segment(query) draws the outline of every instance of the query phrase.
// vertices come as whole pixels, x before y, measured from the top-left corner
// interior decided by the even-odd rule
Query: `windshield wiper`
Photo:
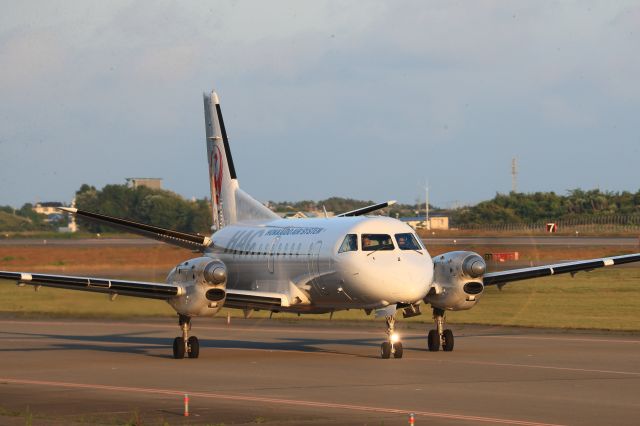
[[[368,256],[380,250],[387,248],[387,249],[389,248],[393,249],[394,248],[393,244],[382,244],[377,248],[366,255]]]

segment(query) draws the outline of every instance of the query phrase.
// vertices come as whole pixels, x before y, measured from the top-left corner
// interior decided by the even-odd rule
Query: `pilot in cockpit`
[[[362,240],[362,244],[363,250],[364,250],[371,247],[376,244],[368,237],[370,236],[367,235],[363,235]]]

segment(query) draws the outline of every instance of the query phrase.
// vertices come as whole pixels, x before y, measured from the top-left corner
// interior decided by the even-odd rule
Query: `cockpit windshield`
[[[345,238],[340,247],[338,252],[340,253],[344,252],[353,251],[357,251],[358,247],[357,246],[357,235],[355,234],[348,234]]]
[[[390,235],[384,234],[362,234],[362,238],[361,242],[363,251],[394,250],[394,245]]]
[[[395,234],[396,241],[398,246],[401,250],[421,250],[422,248],[418,241],[417,241],[415,236],[411,233],[401,233],[399,234]]]

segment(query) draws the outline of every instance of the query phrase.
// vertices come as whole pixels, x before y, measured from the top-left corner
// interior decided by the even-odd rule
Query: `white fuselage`
[[[412,229],[400,221],[385,217],[336,217],[338,218],[282,219],[256,225],[244,224],[229,225],[212,235],[213,247],[207,254],[223,261],[228,269],[227,289],[257,292],[285,294],[291,303],[285,310],[296,312],[322,312],[354,308],[375,309],[398,303],[415,303],[425,298],[433,279],[433,261],[422,244],[420,250],[401,250],[397,245],[392,249],[373,251],[362,251],[361,234],[389,234],[393,239],[395,234],[410,233],[415,235]],[[357,250],[338,252],[347,234],[356,234],[359,242]]]

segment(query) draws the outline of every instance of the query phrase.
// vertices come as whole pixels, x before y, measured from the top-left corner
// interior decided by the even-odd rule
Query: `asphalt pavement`
[[[121,322],[89,320],[0,320],[0,424],[25,425],[25,416],[31,416],[33,424],[114,423],[136,420],[144,424],[257,424],[315,425],[336,424],[371,425],[407,425],[410,413],[415,413],[415,425],[464,424],[506,424],[529,425],[556,424],[599,425],[603,424],[636,425],[640,408],[640,334],[556,331],[480,326],[453,326],[456,339],[454,352],[428,352],[425,348],[425,331],[423,325],[400,323],[399,328],[405,349],[403,359],[379,359],[378,351],[384,335],[381,321],[356,324],[308,321],[234,320],[229,326],[224,319],[194,319],[192,332],[201,339],[200,359],[172,359],[170,345],[179,328],[170,319]],[[184,394],[189,396],[189,417],[184,417]]]

